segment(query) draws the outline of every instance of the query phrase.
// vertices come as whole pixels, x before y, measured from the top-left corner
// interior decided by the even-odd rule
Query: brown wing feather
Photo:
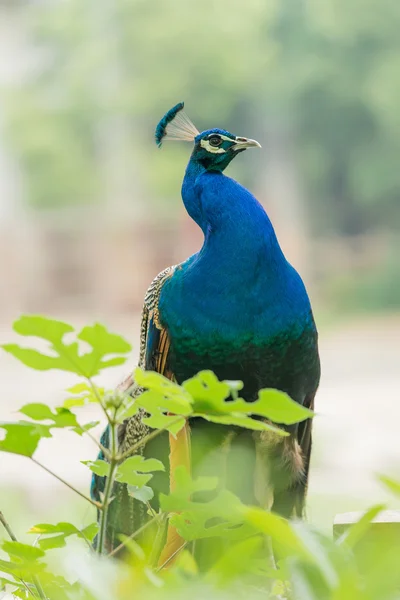
[[[154,370],[172,380],[174,379],[174,374],[168,370],[167,366],[171,344],[167,329],[162,326],[158,306],[161,290],[164,283],[173,274],[175,267],[170,267],[158,275],[152,283],[145,297],[145,304],[142,317],[141,338],[141,347],[139,365],[143,368]],[[188,422],[175,436],[169,435],[170,452],[169,457],[170,491],[174,491],[177,485],[174,476],[176,468],[182,465],[190,472],[191,463],[190,452],[190,432]],[[185,544],[184,540],[180,537],[175,528],[168,525],[166,542],[159,560],[159,567],[170,565],[179,551]]]

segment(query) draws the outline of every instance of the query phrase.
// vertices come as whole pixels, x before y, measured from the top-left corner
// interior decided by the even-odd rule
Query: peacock
[[[266,210],[246,188],[223,173],[236,156],[248,149],[262,147],[255,140],[237,136],[223,129],[215,128],[199,132],[187,115],[182,101],[168,111],[157,125],[154,138],[159,146],[167,140],[192,142],[193,148],[183,180],[181,194],[186,211],[202,230],[205,239],[201,249],[182,263],[165,269],[152,282],[145,297],[141,325],[139,367],[160,373],[180,383],[203,370],[212,370],[220,380],[242,380],[244,385],[240,395],[248,402],[254,402],[261,388],[275,388],[287,393],[293,400],[312,410],[320,378],[320,366],[317,331],[309,298],[301,277],[285,258]],[[211,472],[216,465],[214,447],[230,446],[226,456],[225,485],[245,502],[267,507],[287,518],[303,516],[310,462],[312,421],[308,419],[299,424],[285,427],[292,435],[284,437],[220,426],[196,418],[178,434],[169,459],[175,464],[186,463],[190,446],[193,471]],[[111,505],[108,532],[108,548],[116,547],[118,533],[130,534],[141,526],[146,518],[146,506],[130,497],[124,485],[115,483],[115,498]],[[149,432],[139,413],[122,424],[118,432],[119,449],[124,452]],[[148,443],[143,451],[146,457],[156,457],[168,463],[169,442],[167,433]],[[156,490],[166,492],[173,483],[168,474],[156,473],[153,479]],[[172,529],[168,534],[163,560],[176,551],[178,535]],[[105,479],[94,475],[91,495],[97,500]],[[135,395],[141,392],[130,377],[119,388]],[[101,441],[106,445],[108,437],[106,430]],[[152,507],[158,509],[156,493]]]

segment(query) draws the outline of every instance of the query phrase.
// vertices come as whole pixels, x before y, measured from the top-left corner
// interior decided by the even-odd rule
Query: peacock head
[[[199,163],[206,169],[212,171],[223,171],[235,156],[248,148],[257,147],[262,147],[257,141],[250,139],[236,136],[225,130],[221,129],[212,129],[206,130],[200,133],[188,117],[183,110],[185,103],[181,102],[168,111],[163,117],[157,126],[155,134],[156,143],[161,146],[163,141],[189,141],[194,142],[194,148],[192,153],[191,160]]]

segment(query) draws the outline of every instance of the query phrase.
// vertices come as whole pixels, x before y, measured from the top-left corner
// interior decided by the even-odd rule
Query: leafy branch
[[[289,435],[276,424],[290,424],[312,417],[313,413],[292,401],[287,395],[275,390],[261,390],[258,400],[250,404],[240,398],[241,382],[219,381],[211,371],[204,371],[180,385],[158,374],[137,369],[134,376],[135,386],[144,390],[140,395],[132,394],[133,388],[124,393],[119,391],[108,393],[93,382],[93,377],[104,369],[124,362],[131,346],[122,338],[109,332],[99,323],[76,332],[70,324],[38,316],[25,316],[16,321],[14,328],[20,335],[37,337],[49,342],[49,353],[43,353],[31,348],[23,348],[16,344],[7,344],[2,347],[27,366],[41,370],[58,369],[73,373],[85,379],[68,390],[74,395],[66,400],[63,406],[50,409],[46,404],[26,404],[20,412],[31,420],[12,423],[0,423],[0,427],[5,431],[5,437],[0,442],[0,450],[24,455],[74,492],[99,510],[98,554],[105,553],[108,517],[114,482],[126,483],[129,493],[146,504],[151,513],[149,502],[154,493],[146,485],[151,478],[153,471],[164,470],[162,463],[153,459],[145,460],[136,452],[165,431],[175,436],[189,418],[198,417],[219,424],[243,427],[251,430],[268,431],[277,436]],[[34,454],[41,439],[52,437],[53,429],[65,428],[79,435],[87,434],[97,445],[101,453],[96,461],[84,461],[95,475],[106,479],[100,502],[84,494],[36,459]],[[170,513],[171,521],[187,540],[223,534],[235,539],[250,528],[244,523],[236,523],[240,527],[234,531],[226,524],[220,524],[213,529],[206,528],[207,517],[219,507],[222,515],[226,503],[234,500],[224,496],[208,507],[208,512],[192,503],[182,514],[175,514],[173,497],[162,499],[164,514]],[[93,402],[99,405],[108,422],[109,444],[96,441],[90,431],[97,423],[80,424],[71,409]],[[143,413],[142,421],[152,430],[123,453],[118,453],[117,428],[124,421],[139,412]],[[64,542],[65,536],[75,534],[86,539],[84,534],[68,524],[42,525],[41,530],[57,537],[44,540],[44,547],[56,547]],[[89,351],[82,352],[80,341],[92,347]],[[140,530],[122,542],[120,548],[133,539]],[[67,334],[77,337],[72,341],[64,341]],[[165,517],[157,515],[158,525]],[[189,507],[196,515],[188,514]]]
[[[9,536],[12,541],[18,543],[17,538],[13,532],[2,511],[0,511],[0,521],[3,526],[7,532]],[[32,580],[37,591],[38,595],[41,600],[46,600],[46,596],[39,580],[36,576],[32,576]],[[31,590],[26,582],[20,577],[18,578],[29,593],[33,595]]]

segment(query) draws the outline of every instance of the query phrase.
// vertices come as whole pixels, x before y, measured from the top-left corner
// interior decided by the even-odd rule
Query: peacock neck
[[[255,277],[262,276],[271,280],[277,273],[282,273],[283,267],[287,264],[278,242],[272,225],[264,209],[251,193],[234,180],[217,171],[208,171],[198,162],[191,160],[187,167],[182,187],[182,198],[188,213],[201,228],[204,235],[204,243],[196,261],[205,266],[211,274],[215,270],[219,276],[222,272],[234,282],[238,275],[243,283],[246,278],[253,282]]]

